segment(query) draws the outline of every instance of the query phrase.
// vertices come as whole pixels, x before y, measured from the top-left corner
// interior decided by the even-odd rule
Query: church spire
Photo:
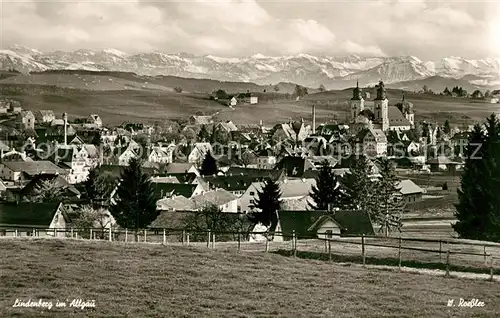
[[[402,96],[402,100],[404,103],[405,99],[405,94],[403,91]]]
[[[357,80],[356,86],[353,90],[353,96],[351,100],[361,100],[362,98],[362,93],[360,88],[359,87],[359,81]]]

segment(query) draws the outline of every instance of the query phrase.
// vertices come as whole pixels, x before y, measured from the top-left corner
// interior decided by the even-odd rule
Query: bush
[[[175,92],[180,93],[184,90],[180,87],[175,87],[174,90]]]

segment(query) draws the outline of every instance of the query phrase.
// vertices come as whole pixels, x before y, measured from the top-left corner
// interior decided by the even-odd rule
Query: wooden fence
[[[169,245],[192,246],[206,246],[206,248],[255,252],[273,252],[296,257],[322,259],[326,261],[344,261],[363,264],[381,264],[399,267],[414,267],[432,269],[443,269],[446,276],[450,276],[451,270],[488,274],[491,280],[500,273],[495,267],[495,259],[500,258],[500,244],[491,242],[481,242],[457,239],[449,239],[445,240],[424,238],[383,237],[379,236],[343,236],[333,235],[327,238],[319,238],[315,236],[304,236],[298,237],[296,233],[235,232],[191,231],[184,229],[171,229],[167,228],[155,229],[145,229],[137,232],[124,229],[106,229],[92,228],[80,229],[8,228],[0,229],[0,236],[7,237],[47,237],[109,241],[131,243],[147,243]],[[263,241],[250,241],[249,237],[260,234]],[[273,235],[273,240],[266,239],[269,235]]]

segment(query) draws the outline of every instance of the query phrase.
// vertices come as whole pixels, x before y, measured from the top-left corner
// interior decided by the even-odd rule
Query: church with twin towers
[[[364,100],[363,93],[358,82],[353,91],[353,96],[349,102],[351,124],[357,124],[366,125],[376,129],[380,129],[385,132],[391,130],[406,131],[414,128],[414,117],[413,104],[405,99],[404,93],[402,96],[402,100],[394,106],[389,106],[389,100],[388,100],[384,83],[380,81],[376,88],[376,97],[372,100]]]

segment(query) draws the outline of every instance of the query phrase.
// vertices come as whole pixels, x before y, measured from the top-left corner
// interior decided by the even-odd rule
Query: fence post
[[[212,242],[211,242],[212,244],[211,245],[213,250],[215,247],[215,240],[216,238],[215,231],[212,235]]]
[[[297,242],[295,230],[293,230],[293,256],[296,257],[297,251]]]
[[[71,238],[74,238],[74,232],[72,227],[71,230]]]
[[[448,277],[449,277],[449,267],[450,251],[448,246],[448,248],[446,258],[446,272],[445,276]]]
[[[439,253],[440,263],[442,260],[442,242],[443,241],[439,240]]]
[[[487,258],[486,249],[486,245],[484,245],[484,250],[483,248],[484,252],[484,263],[486,267],[487,264]]]
[[[401,265],[402,261],[401,252],[402,239],[400,235],[399,240],[398,254],[399,264],[399,268],[401,271]]]
[[[211,234],[211,230],[208,230],[208,237],[207,244],[207,248],[210,248]]]
[[[266,236],[266,239],[265,252],[268,252],[269,246],[269,237]]]
[[[57,228],[54,228],[54,238],[58,237],[57,236]],[[17,228],[16,230],[16,237],[17,235]]]
[[[490,280],[493,281],[494,277],[494,269],[493,265],[494,263],[494,259],[493,255],[491,255],[490,262]]]
[[[166,229],[163,229],[163,245],[166,245]]]
[[[148,230],[144,229],[144,242],[147,242],[147,231]]]
[[[181,240],[183,246],[185,243],[185,238],[186,234],[184,229],[182,232],[182,242]]]
[[[366,264],[365,249],[365,237],[363,233],[362,236],[362,262],[364,266]]]
[[[240,251],[241,243],[241,234],[242,233],[238,232],[238,253]]]
[[[112,229],[110,224],[109,231],[109,241],[112,242]]]
[[[326,239],[325,241],[325,244],[324,248],[325,250],[325,254],[328,250],[328,245],[327,247],[328,243]]]
[[[332,262],[332,258],[331,247],[331,240],[328,239],[328,250],[329,258],[329,262]]]
[[[36,230],[34,227],[32,235],[34,238],[36,235]]]
[[[19,230],[15,229],[15,237],[19,236],[18,235],[18,231]]]
[[[91,227],[90,232],[90,239],[93,239],[93,231]]]
[[[189,246],[190,242],[190,235],[188,231],[186,234],[186,245]]]
[[[128,239],[128,230],[126,227],[125,232],[125,243],[127,243]]]

